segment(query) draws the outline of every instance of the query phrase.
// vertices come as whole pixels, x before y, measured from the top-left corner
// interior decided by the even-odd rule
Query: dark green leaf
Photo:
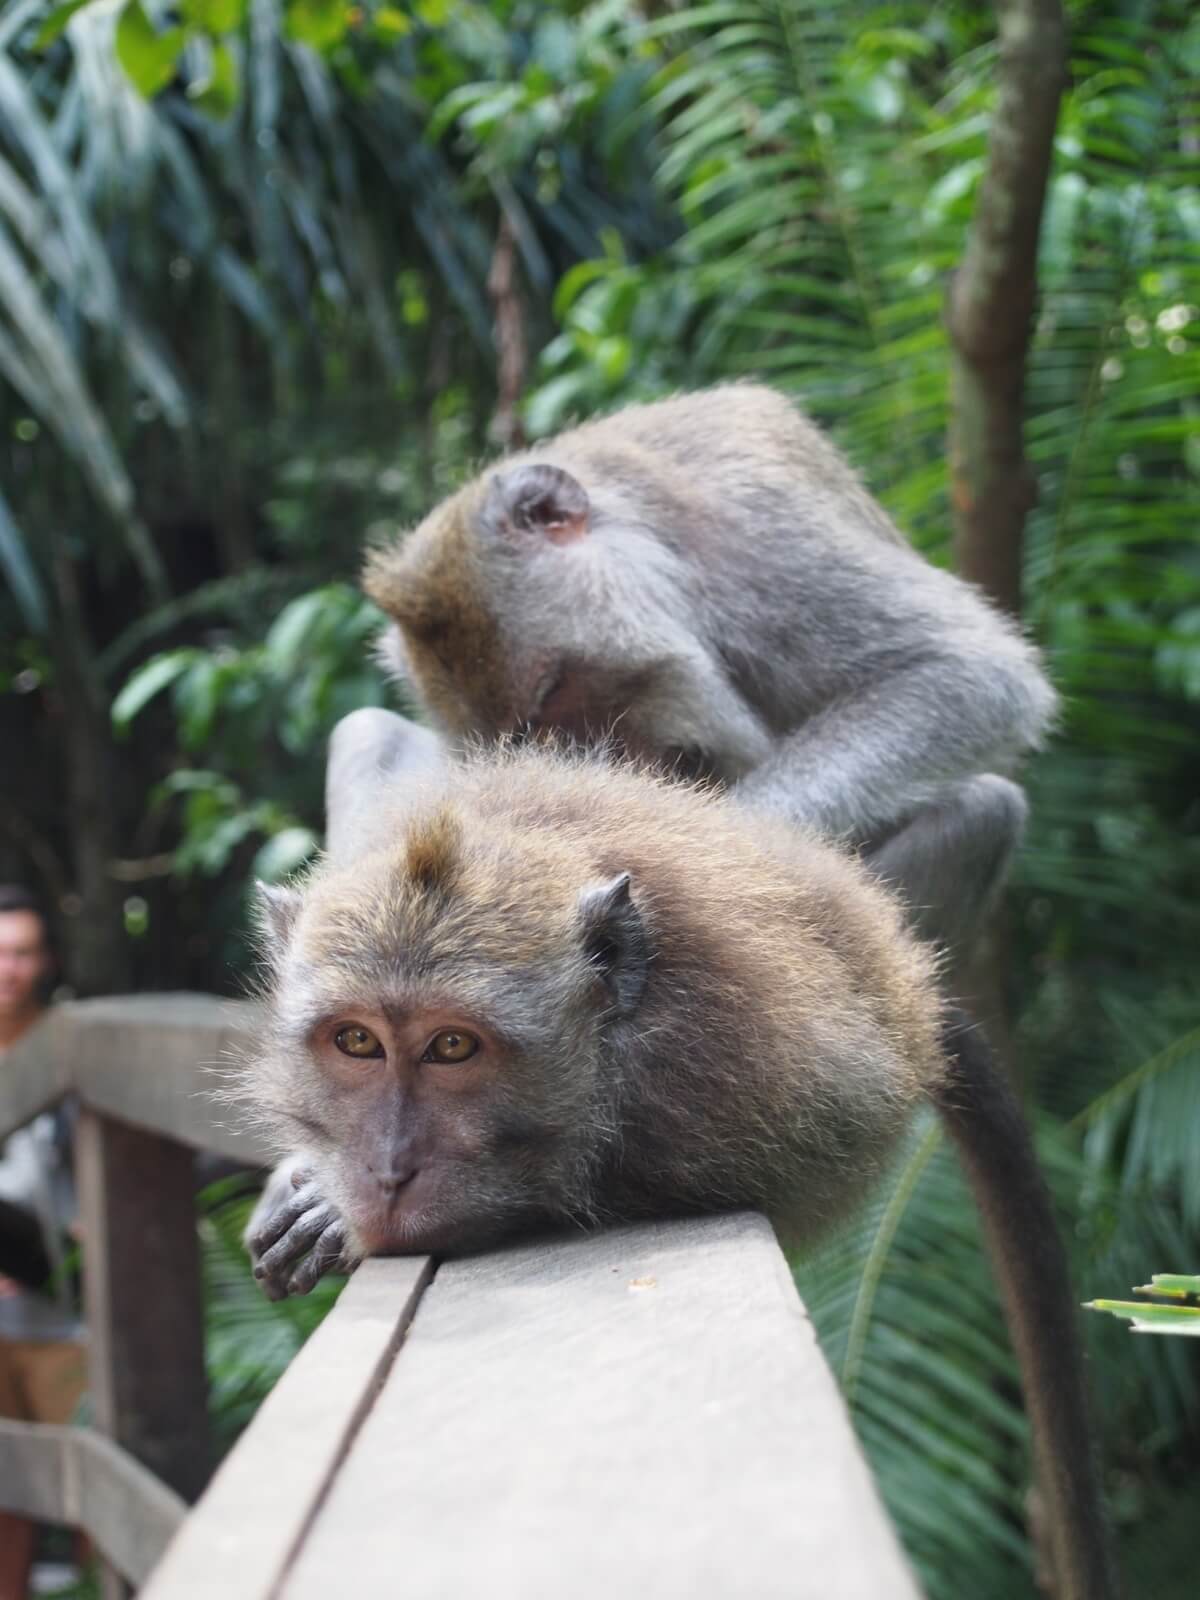
[[[111,708],[111,718],[118,728],[126,727],[151,698],[193,667],[202,653],[192,649],[182,649],[154,656],[133,674],[116,697]]]
[[[2,494],[0,494],[0,566],[28,627],[35,633],[44,633],[49,623],[44,592],[38,572],[34,566],[21,533]]]
[[[37,51],[46,49],[60,37],[72,17],[86,6],[97,3],[97,0],[65,0],[65,3],[56,6],[46,18],[34,40],[34,47]]]

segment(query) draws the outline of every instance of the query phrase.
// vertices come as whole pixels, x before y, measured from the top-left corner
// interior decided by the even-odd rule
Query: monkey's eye
[[[465,1061],[477,1053],[480,1047],[478,1039],[470,1033],[459,1030],[447,1030],[439,1033],[429,1042],[422,1059],[426,1061],[450,1064],[457,1064]]]
[[[379,1038],[369,1029],[359,1023],[351,1023],[339,1029],[334,1038],[335,1047],[345,1055],[362,1059],[383,1057],[384,1051]]]

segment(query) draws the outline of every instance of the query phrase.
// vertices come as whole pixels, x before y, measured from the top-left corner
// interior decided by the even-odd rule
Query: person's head
[[[20,1016],[39,1007],[42,999],[43,986],[52,969],[52,956],[47,919],[36,897],[27,889],[14,885],[0,885],[0,1019]]]

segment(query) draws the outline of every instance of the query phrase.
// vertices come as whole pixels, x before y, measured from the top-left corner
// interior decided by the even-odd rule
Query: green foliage
[[[200,1196],[201,1221],[200,1230],[206,1313],[206,1350],[209,1379],[209,1402],[218,1448],[228,1448],[337,1298],[344,1279],[326,1278],[309,1296],[274,1304],[267,1301],[253,1275],[241,1239],[256,1197],[241,1178],[222,1179],[209,1185]]]
[[[154,26],[139,0],[127,0],[116,24],[115,46],[117,58],[136,88],[145,95],[153,95],[173,80],[186,37],[183,28],[169,28],[160,32]]]
[[[1088,1303],[1088,1309],[1105,1312],[1130,1322],[1132,1331],[1137,1332],[1200,1337],[1200,1276],[1172,1274],[1155,1274],[1150,1284],[1135,1288],[1133,1292],[1148,1298],[1135,1302],[1097,1300]]]
[[[936,561],[948,559],[946,290],[974,208],[994,93],[993,11],[958,1],[727,0],[681,8],[447,0],[361,7],[212,0],[9,7],[0,24],[0,442],[6,454],[0,542],[8,630],[0,683],[10,701],[62,683],[63,570],[77,567],[130,791],[122,799],[139,856],[169,858],[171,898],[153,901],[152,927],[175,915],[185,938],[141,942],[178,950],[236,922],[247,877],[286,875],[318,839],[323,739],[341,711],[385,697],[368,652],[376,619],[346,585],[362,542],[416,518],[486,450],[494,356],[486,276],[501,213],[519,243],[526,334],[539,362],[523,411],[534,438],[594,410],[721,378],[762,375],[797,395],[834,433],[903,527]],[[1030,773],[1034,823],[1018,866],[1010,916],[1017,1055],[1079,1284],[1134,1283],[1148,1261],[1195,1262],[1200,1235],[1200,1034],[1196,1027],[1200,650],[1200,335],[1200,228],[1190,96],[1200,62],[1200,22],[1183,0],[1072,0],[1072,61],[1042,242],[1040,298],[1028,387],[1028,445],[1040,488],[1026,543],[1025,611],[1064,694],[1060,731]],[[937,1132],[923,1126],[865,1215],[797,1274],[897,1522],[930,1596],[1012,1600],[1031,1591],[1023,1505],[1029,1470],[1011,1359],[966,1189]],[[1181,1340],[1126,1340],[1109,1317],[1086,1330],[1130,1593],[1189,1596],[1200,1377]],[[214,1383],[233,1430],[309,1327],[312,1303],[270,1308],[247,1278],[233,1218],[206,1223]],[[191,982],[220,983],[244,953],[223,943]]]
[[[249,797],[234,774],[256,773],[262,790],[264,760],[300,757],[321,748],[335,722],[352,709],[384,700],[380,674],[370,666],[370,645],[382,622],[378,612],[344,583],[310,591],[285,605],[260,641],[240,648],[229,642],[216,648],[186,647],[154,655],[131,675],[113,702],[112,717],[118,730],[126,731],[157,697],[170,690],[177,739],[183,752],[203,752],[215,769],[176,768],[157,787],[151,798],[152,810],[177,804],[181,836],[173,854],[177,873],[215,875],[245,860],[241,847],[257,835],[265,839],[248,865],[251,877],[275,881],[302,865],[317,849],[318,835],[277,799]]]

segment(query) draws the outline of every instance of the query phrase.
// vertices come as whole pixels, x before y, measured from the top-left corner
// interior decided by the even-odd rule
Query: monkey
[[[363,585],[391,620],[383,649],[434,730],[392,744],[429,771],[453,762],[465,739],[564,734],[583,743],[606,740],[635,759],[724,788],[752,830],[773,817],[818,830],[844,843],[901,899],[916,934],[946,953],[944,989],[961,968],[1003,880],[1027,818],[1016,766],[1050,731],[1057,701],[1032,644],[972,586],[918,556],[827,438],[784,397],[756,384],[734,384],[618,412],[498,462],[433,510],[408,538],[369,554]],[[977,1030],[962,1021],[942,1039],[949,1072],[933,1096],[961,1153],[983,1216],[1026,1384],[1041,1478],[1056,1527],[1064,1592],[1101,1600],[1111,1592],[1063,1254],[1022,1119]],[[343,1222],[303,1161],[273,1187],[253,1223],[259,1253],[282,1244],[265,1275],[275,1292],[309,1287],[338,1258]],[[360,730],[343,736],[338,761],[350,771]],[[293,1266],[306,1228],[311,1253]],[[1072,1572],[1089,1572],[1088,1584],[1069,1586]]]
[[[720,796],[598,757],[522,748],[470,755],[451,769],[428,769],[379,791],[369,837],[349,861],[333,852],[300,889],[273,889],[267,898],[269,983],[265,1049],[249,1070],[254,1104],[292,1143],[306,1146],[345,1229],[349,1256],[398,1250],[445,1253],[486,1247],[526,1224],[596,1223],[748,1205],[770,1212],[793,1238],[804,1241],[836,1219],[893,1147],[913,1107],[941,1073],[935,956],[905,932],[895,901],[850,857],[792,825],[766,818],[748,830],[739,811]],[[268,1280],[276,1263],[269,1250],[259,1264]]]
[[[305,1290],[332,1266],[347,1267],[366,1253],[454,1253],[488,1247],[524,1230],[753,1207],[766,1211],[790,1245],[810,1245],[859,1202],[922,1102],[937,1105],[977,1179],[982,1156],[972,1129],[982,1082],[993,1122],[1019,1116],[978,1035],[945,1005],[935,951],[910,928],[900,903],[859,858],[811,829],[743,807],[733,794],[580,749],[503,745],[446,762],[427,732],[386,711],[365,710],[340,723],[330,749],[328,854],[302,886],[262,891],[266,1011],[246,1068],[247,1093],[261,1122],[294,1157],[250,1226],[257,1274],[271,1295]],[[993,1247],[1018,1276],[1035,1320],[1015,1324],[1023,1373],[1034,1397],[1033,1434],[1064,1600],[1105,1600],[1113,1591],[1091,1457],[1063,1255],[1029,1143],[1013,1136],[981,1187]],[[1002,1186],[1005,1205],[985,1203]]]
[[[622,410],[500,461],[438,505],[408,537],[368,554],[363,586],[391,620],[384,655],[451,747],[466,736],[530,735],[550,729],[582,740],[615,737],[633,755],[729,786],[746,806],[812,825],[850,843],[905,900],[919,932],[954,953],[966,950],[995,896],[1025,823],[1026,802],[1013,774],[1020,757],[1043,741],[1057,704],[1034,648],[974,587],[916,554],[828,439],[788,400],[765,386],[738,383]]]

